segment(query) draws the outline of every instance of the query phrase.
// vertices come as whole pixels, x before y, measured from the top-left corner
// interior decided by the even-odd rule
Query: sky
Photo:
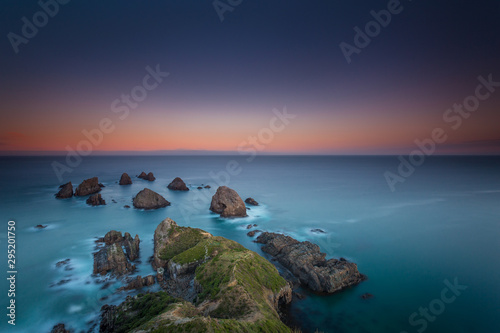
[[[416,143],[434,141],[437,154],[500,154],[500,87],[493,84],[500,81],[500,2],[496,0],[390,1],[358,0],[343,1],[171,0],[127,1],[3,0],[0,15],[0,154],[48,154],[78,149],[98,153],[135,152],[190,153],[226,153],[255,148],[265,153],[288,154],[406,154],[419,147]],[[467,102],[471,111],[454,112],[453,107]],[[433,139],[434,129],[441,129],[445,137],[438,142]],[[479,89],[482,99],[474,97]],[[51,15],[42,14],[43,6]]]

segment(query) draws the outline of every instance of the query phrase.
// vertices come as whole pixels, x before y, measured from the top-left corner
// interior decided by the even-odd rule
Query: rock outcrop
[[[164,197],[157,193],[149,189],[145,188],[139,192],[133,200],[133,207],[140,209],[156,209],[165,207],[171,204]]]
[[[138,176],[137,177],[142,179],[150,181],[153,181],[157,178],[155,178],[153,173],[151,172],[150,171],[147,175],[145,172],[140,172],[142,173]]]
[[[119,183],[119,185],[131,185],[132,183],[131,177],[126,173],[123,173],[121,176]]]
[[[94,194],[90,196],[86,201],[87,204],[93,206],[106,205],[106,203],[104,199],[102,198],[101,194]]]
[[[186,185],[184,181],[179,177],[176,177],[167,187],[168,189],[178,191],[188,191],[189,189]]]
[[[245,204],[246,203],[250,205],[257,206],[259,205],[257,201],[252,198],[248,198],[245,200]]]
[[[292,300],[292,291],[290,286],[279,274],[274,266],[256,253],[245,248],[234,241],[212,235],[200,229],[178,226],[172,219],[164,219],[156,229],[154,239],[155,249],[153,264],[161,277],[158,281],[167,292],[148,293],[126,298],[124,302],[118,306],[108,305],[102,307],[100,332],[140,332],[166,331],[201,333],[217,330],[228,332],[292,332],[289,328],[280,321],[281,308]]]
[[[243,201],[236,191],[225,186],[220,186],[217,190],[211,201],[210,210],[216,213],[220,214],[221,217],[243,217],[247,216],[245,203]]]
[[[275,258],[281,264],[291,272],[299,280],[301,284],[316,292],[332,293],[357,284],[366,279],[364,275],[359,273],[356,264],[349,262],[342,258],[340,260],[334,259],[325,260],[326,254],[320,252],[319,246],[308,241],[300,242],[288,236],[280,234],[264,232],[257,238],[256,242],[263,244],[262,250]]]
[[[101,191],[101,186],[99,186],[98,177],[92,177],[94,178],[87,179],[82,182],[77,188],[75,191],[75,196],[85,196],[91,194],[97,193],[97,192]]]
[[[155,279],[153,275],[149,275],[145,277],[138,276],[134,279],[130,281],[127,285],[119,289],[123,290],[127,290],[140,289],[146,286],[150,286],[154,284],[155,284]]]
[[[122,236],[121,232],[112,230],[106,234],[104,238],[99,239],[97,243],[103,243],[104,245],[98,252],[94,253],[94,263],[93,274],[100,275],[105,275],[111,272],[111,275],[118,276],[133,272],[136,266],[131,263],[139,257],[139,248],[140,240],[137,234],[133,239],[130,234],[126,233]]]
[[[73,196],[73,187],[71,182],[67,182],[69,183],[64,184],[59,187],[60,189],[58,193],[56,195],[55,193],[56,198],[61,199],[69,198]]]

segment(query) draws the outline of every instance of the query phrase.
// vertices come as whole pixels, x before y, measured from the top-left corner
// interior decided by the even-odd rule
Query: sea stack
[[[150,171],[147,175],[145,172],[140,172],[142,173],[138,176],[137,177],[142,179],[150,181],[153,181],[157,178],[155,178],[153,173],[151,172]]]
[[[73,187],[71,182],[67,182],[69,183],[64,184],[59,187],[60,189],[58,193],[54,195],[59,199],[69,198],[73,196]]]
[[[149,189],[145,188],[139,192],[133,200],[133,204],[135,208],[142,209],[147,209],[145,210],[161,208],[171,205],[164,197],[157,193]]]
[[[85,196],[91,194],[97,193],[97,192],[101,191],[101,186],[100,186],[98,181],[98,177],[92,177],[94,178],[87,179],[82,182],[77,188],[75,191],[75,196]]]
[[[137,234],[133,239],[130,234],[126,233],[122,236],[121,232],[112,230],[106,234],[104,238],[98,240],[99,243],[104,243],[104,247],[94,254],[94,261],[93,274],[100,275],[105,275],[109,273],[113,275],[118,276],[133,272],[136,267],[131,262],[139,258],[139,248],[140,240]]]
[[[121,176],[119,183],[119,185],[131,185],[132,183],[132,181],[130,177],[127,173],[123,173]]]
[[[188,191],[189,189],[186,185],[184,181],[179,177],[176,177],[167,187],[168,189],[178,191]]]
[[[216,213],[220,214],[221,217],[243,217],[247,216],[245,203],[243,201],[236,191],[226,186],[220,186],[217,190],[211,201],[210,210]]]
[[[106,205],[106,203],[104,199],[102,198],[101,194],[94,194],[90,196],[86,201],[87,204],[93,206]]]

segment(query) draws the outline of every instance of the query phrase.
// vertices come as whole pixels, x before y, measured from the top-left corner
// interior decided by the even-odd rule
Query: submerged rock
[[[43,225],[39,224],[40,225],[36,225],[35,228],[38,229],[43,229],[47,227],[47,225]]]
[[[113,275],[118,276],[133,272],[136,266],[131,263],[139,257],[139,248],[140,240],[137,234],[133,239],[130,234],[126,233],[122,236],[121,232],[112,230],[106,234],[104,238],[99,239],[97,242],[104,243],[104,247],[94,254],[94,263],[93,274],[104,275],[110,273]]]
[[[131,177],[126,173],[123,173],[121,176],[119,183],[119,185],[131,185],[132,183]]]
[[[309,230],[313,233],[327,233],[323,230],[318,228],[314,229]]]
[[[171,204],[164,197],[157,193],[149,189],[145,188],[139,192],[133,200],[133,207],[140,209],[156,209],[168,206]]]
[[[256,242],[263,244],[262,250],[275,258],[281,264],[299,279],[300,283],[317,292],[333,293],[350,286],[355,285],[366,279],[366,277],[358,271],[356,264],[343,260],[332,259],[326,260],[326,254],[320,252],[320,247],[307,241],[300,242],[288,236],[280,234],[264,232],[257,238]]]
[[[209,185],[204,186],[205,189],[209,189],[212,187]]]
[[[254,230],[249,232],[248,231],[247,236],[252,237],[254,237],[256,233],[261,232],[263,231],[260,230]]]
[[[369,293],[364,293],[366,294],[361,295],[361,298],[366,300],[367,299],[373,298],[374,297],[373,295]]]
[[[178,191],[188,191],[189,189],[186,185],[184,181],[179,177],[176,177],[167,187],[168,189]]]
[[[101,186],[99,186],[98,177],[92,177],[94,178],[87,179],[82,182],[77,188],[75,191],[75,196],[85,196],[91,194],[97,193],[97,192],[101,191]]]
[[[71,182],[67,182],[69,183],[64,184],[59,187],[60,188],[59,192],[55,194],[56,198],[60,199],[69,198],[73,196],[73,187]]]
[[[217,190],[211,201],[210,210],[214,212],[219,214],[223,217],[243,217],[247,216],[246,212],[246,208],[245,204],[237,192],[230,188],[225,186],[220,186]]]
[[[256,201],[252,198],[247,198],[245,201],[245,203],[255,206],[258,206],[259,205],[257,201]]]
[[[104,199],[102,198],[101,194],[94,194],[90,196],[86,201],[87,204],[93,206],[106,205],[106,203]]]

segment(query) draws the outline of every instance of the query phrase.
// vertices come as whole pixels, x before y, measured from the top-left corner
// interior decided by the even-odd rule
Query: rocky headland
[[[262,251],[266,252],[276,259],[279,263],[289,270],[299,280],[301,284],[316,292],[325,293],[333,293],[357,284],[366,279],[365,275],[358,272],[357,265],[342,258],[338,259],[326,259],[326,254],[321,252],[319,246],[308,241],[300,242],[286,235],[274,233],[265,232],[258,236],[256,242],[263,244]]]
[[[217,237],[200,229],[178,226],[172,219],[164,219],[155,231],[153,265],[158,273],[157,277],[165,291],[129,296],[120,306],[104,305],[101,310],[100,332],[231,332],[292,332],[280,319],[281,309],[292,300],[292,288],[279,274],[274,266],[256,253],[247,249],[235,242],[222,237]]]

